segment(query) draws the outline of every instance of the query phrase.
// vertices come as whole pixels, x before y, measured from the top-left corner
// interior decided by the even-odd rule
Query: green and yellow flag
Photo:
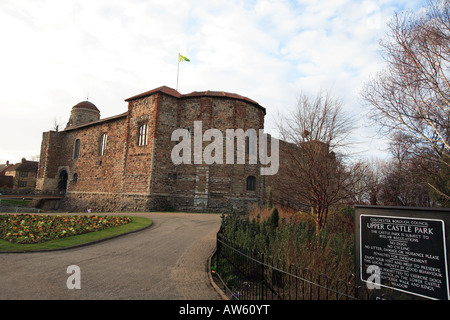
[[[179,55],[179,62],[184,61],[190,62],[190,60],[184,56],[180,54]]]

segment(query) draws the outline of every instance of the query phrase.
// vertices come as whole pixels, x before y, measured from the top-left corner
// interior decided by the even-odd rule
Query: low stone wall
[[[131,194],[96,193],[80,192],[67,192],[65,197],[58,204],[58,209],[62,211],[75,212],[85,212],[90,209],[94,212],[111,212],[168,211],[193,212],[228,213],[233,211],[239,213],[245,213],[255,206],[255,198],[211,197],[207,198],[199,205],[193,196],[173,195],[153,195]]]
[[[61,200],[57,199],[34,199],[30,202],[29,206],[46,211],[55,211],[59,209]]]
[[[64,211],[73,212],[85,212],[90,209],[94,212],[107,212],[146,211],[148,200],[148,196],[142,195],[136,195],[130,194],[124,195],[109,193],[74,192],[67,192],[65,197],[61,201],[59,209]]]

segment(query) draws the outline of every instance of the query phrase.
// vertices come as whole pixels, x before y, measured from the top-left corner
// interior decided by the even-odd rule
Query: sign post
[[[365,206],[355,206],[355,259],[359,285],[366,286],[375,298],[382,299],[387,297],[394,299],[427,299],[450,300],[448,253],[448,239],[450,223],[450,209]]]

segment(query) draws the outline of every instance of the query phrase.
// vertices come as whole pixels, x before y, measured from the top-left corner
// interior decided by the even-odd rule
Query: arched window
[[[73,159],[77,159],[79,158],[80,148],[80,139],[76,139],[74,149]]]
[[[103,156],[105,154],[106,148],[107,138],[107,134],[102,134],[100,138],[99,153],[99,155]]]
[[[138,131],[139,136],[138,137],[138,145],[141,146],[147,145],[148,131],[148,125],[146,124],[139,126],[139,133]]]
[[[245,188],[249,191],[255,191],[256,189],[256,178],[253,176],[248,176],[247,179],[247,188]]]

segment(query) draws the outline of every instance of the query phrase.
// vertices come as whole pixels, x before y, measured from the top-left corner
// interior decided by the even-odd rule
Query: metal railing
[[[213,270],[219,281],[231,299],[246,300],[365,300],[370,299],[371,293],[366,287],[356,286],[343,280],[335,280],[322,273],[314,276],[312,271],[308,269],[301,270],[293,265],[286,266],[283,261],[276,261],[271,257],[240,246],[224,238],[219,232],[217,236],[217,246],[213,261]]]

